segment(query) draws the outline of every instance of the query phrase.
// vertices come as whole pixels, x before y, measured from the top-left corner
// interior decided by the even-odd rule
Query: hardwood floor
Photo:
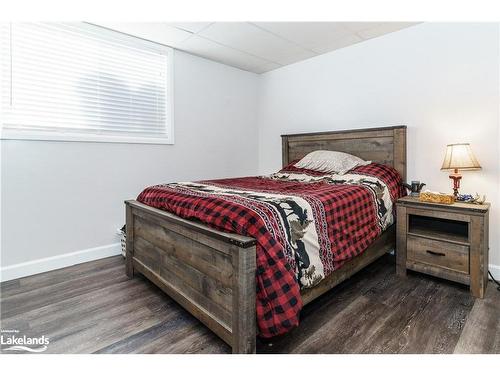
[[[304,308],[300,326],[289,334],[267,341],[258,341],[257,353],[500,353],[500,293],[491,282],[484,300],[475,300],[464,286],[414,273],[403,279],[396,276],[393,256],[384,257]],[[140,276],[130,280],[126,277],[122,257],[113,257],[3,283],[1,283],[1,329],[17,329],[22,334],[34,337],[44,335],[51,340],[46,353],[230,353],[229,347],[150,282]]]

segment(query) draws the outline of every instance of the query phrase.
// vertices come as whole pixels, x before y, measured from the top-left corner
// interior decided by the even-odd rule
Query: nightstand
[[[488,282],[488,235],[489,203],[479,205],[460,203],[456,203],[449,205],[422,202],[416,197],[408,196],[397,200],[397,217],[396,266],[398,275],[405,276],[408,269],[469,285],[472,295],[479,298],[483,298]]]

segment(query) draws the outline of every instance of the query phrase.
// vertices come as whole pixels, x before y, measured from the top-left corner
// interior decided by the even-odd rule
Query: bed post
[[[406,159],[407,155],[407,147],[406,143],[407,135],[407,130],[406,126],[401,126],[394,129],[394,135],[393,148],[394,146],[393,155],[393,167],[400,173],[402,177],[404,182],[406,182],[407,167],[407,163]]]
[[[288,136],[286,135],[281,135],[282,143],[282,167],[284,167],[288,165],[290,161],[289,160],[289,153],[288,140]]]
[[[134,277],[133,257],[134,249],[134,218],[130,204],[126,204],[126,275],[130,278]]]
[[[232,352],[235,354],[248,354],[256,352],[256,280],[256,245],[248,248],[235,247],[233,251],[232,261],[233,267],[233,293],[232,326]]]

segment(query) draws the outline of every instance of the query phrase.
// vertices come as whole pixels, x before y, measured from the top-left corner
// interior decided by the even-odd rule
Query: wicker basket
[[[121,252],[123,257],[126,257],[126,233],[123,229],[119,229],[118,231],[120,236],[121,248]]]

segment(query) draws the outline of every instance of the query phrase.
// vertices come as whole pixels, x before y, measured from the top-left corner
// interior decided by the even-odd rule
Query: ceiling
[[[186,52],[251,72],[262,73],[328,52],[408,27],[417,24],[405,22],[185,22],[183,23],[100,23],[102,26],[164,44]]]

